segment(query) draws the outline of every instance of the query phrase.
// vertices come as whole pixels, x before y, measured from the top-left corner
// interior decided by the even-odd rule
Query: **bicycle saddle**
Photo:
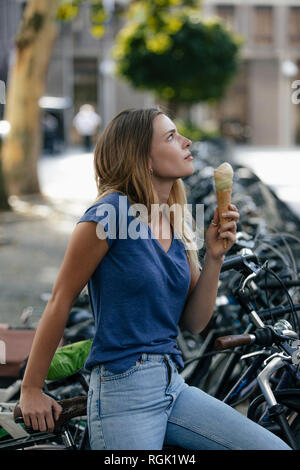
[[[66,399],[58,400],[57,403],[62,407],[62,411],[57,421],[55,421],[55,425],[53,433],[57,433],[62,427],[68,423],[70,419],[81,416],[85,416],[87,412],[87,396],[77,396],[75,397]],[[13,416],[15,421],[19,423],[24,421],[23,420],[22,412],[18,401],[14,408]]]

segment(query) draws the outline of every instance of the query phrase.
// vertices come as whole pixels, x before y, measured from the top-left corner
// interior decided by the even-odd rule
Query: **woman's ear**
[[[151,171],[152,167],[153,161],[151,156],[150,155],[148,162],[148,171],[151,172],[150,169]]]

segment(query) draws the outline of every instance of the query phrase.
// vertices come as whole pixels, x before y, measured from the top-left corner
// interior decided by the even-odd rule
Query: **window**
[[[262,45],[268,45],[272,44],[273,40],[273,8],[268,6],[256,6],[254,9],[254,43]]]
[[[288,28],[289,43],[292,45],[300,45],[300,7],[290,7],[289,11]]]
[[[97,59],[92,57],[75,57],[73,62],[74,80],[74,100],[75,108],[78,109],[80,105],[87,103],[97,106],[97,82],[98,74],[97,63]]]
[[[235,7],[232,5],[218,5],[216,8],[217,15],[224,20],[225,23],[230,29],[234,29],[235,13]]]

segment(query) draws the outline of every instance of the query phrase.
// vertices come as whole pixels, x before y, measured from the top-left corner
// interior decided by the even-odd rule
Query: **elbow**
[[[188,331],[192,334],[194,335],[198,335],[202,332],[202,328],[191,328],[191,327],[186,330]]]
[[[180,329],[184,330],[193,335],[197,335],[201,333],[203,329],[195,326],[191,324],[181,321],[179,324]]]
[[[65,310],[69,311],[72,307],[77,297],[62,291],[61,290],[57,290],[52,292],[50,297],[48,301],[48,305],[50,308],[52,307],[54,311],[65,311]]]
[[[195,335],[199,335],[201,333],[202,329],[195,329],[188,327],[183,329],[186,329],[184,330],[191,334],[197,336]]]
[[[201,316],[201,315],[195,313],[192,309],[187,306],[186,306],[182,313],[179,323],[179,327],[183,330],[188,332],[194,335],[197,335],[201,333],[204,328],[203,327],[203,321],[200,320]]]

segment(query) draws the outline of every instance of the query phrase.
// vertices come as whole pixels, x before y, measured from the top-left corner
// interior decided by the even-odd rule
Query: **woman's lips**
[[[186,158],[185,156],[185,160],[193,160],[194,159],[190,153]]]

